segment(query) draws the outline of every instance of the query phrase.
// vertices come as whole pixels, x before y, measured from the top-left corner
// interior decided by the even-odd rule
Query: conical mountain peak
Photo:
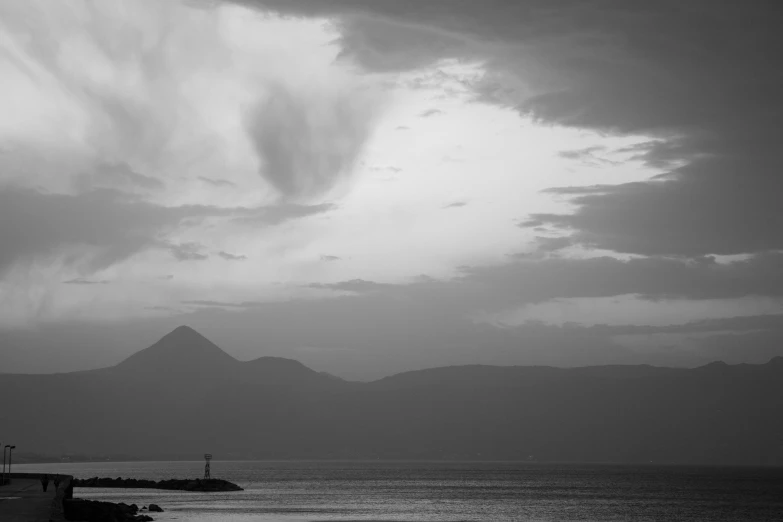
[[[187,338],[193,340],[199,339],[199,338],[209,342],[206,338],[194,329],[189,326],[185,325],[181,325],[176,328],[164,336],[161,340],[168,339],[183,339],[183,340]]]
[[[178,327],[163,337],[153,345],[131,356],[116,366],[119,368],[139,371],[156,368],[177,371],[201,371],[205,372],[230,365],[238,364],[239,362],[191,327],[182,325]]]

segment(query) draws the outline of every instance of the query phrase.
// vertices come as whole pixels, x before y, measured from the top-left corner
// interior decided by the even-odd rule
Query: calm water
[[[75,489],[76,497],[141,504],[157,503],[167,511],[153,515],[157,521],[230,522],[271,521],[670,521],[783,521],[783,469],[702,468],[558,465],[537,465],[510,463],[318,462],[212,462],[212,476],[238,483],[246,491],[210,494],[149,490]],[[196,477],[203,475],[203,462],[135,462],[111,463],[20,465],[14,471],[57,471],[85,478],[95,476],[148,478],[153,479]]]

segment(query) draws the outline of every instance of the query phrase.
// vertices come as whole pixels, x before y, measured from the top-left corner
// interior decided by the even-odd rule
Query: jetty
[[[196,492],[211,492],[242,491],[243,489],[238,485],[222,479],[172,479],[156,481],[141,479],[128,478],[124,479],[120,477],[116,478],[102,478],[95,477],[87,479],[74,479],[73,483],[74,487],[87,488],[93,487],[104,488],[124,488],[129,489],[142,488],[151,489],[174,490]]]
[[[68,475],[49,474],[50,482],[46,492],[42,491],[41,480],[44,474],[32,473],[12,473],[6,475],[7,484],[0,485],[0,519],[4,522],[61,522],[66,520],[63,509],[65,499],[72,498],[72,477]],[[56,488],[53,482],[55,478],[59,479],[59,484]]]
[[[115,520],[119,522],[146,522],[154,520],[147,514],[163,510],[151,503],[146,514],[134,504],[115,503],[73,498],[73,487],[125,488],[130,489],[141,488],[173,490],[191,492],[219,492],[244,490],[239,485],[220,479],[174,479],[155,481],[142,479],[104,478],[77,479],[69,475],[47,474],[50,480],[48,490],[43,492],[41,482],[44,473],[14,473],[6,475],[8,482],[0,487],[0,521],[5,522],[64,522],[68,520],[77,520],[85,522],[102,522],[106,520]],[[54,478],[58,478],[58,486],[54,485]]]

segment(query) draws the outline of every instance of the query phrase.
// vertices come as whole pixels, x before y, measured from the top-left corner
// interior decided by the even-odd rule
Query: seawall
[[[54,492],[54,497],[51,502],[49,518],[49,522],[63,522],[66,520],[64,514],[64,500],[73,498],[73,476],[60,474],[47,474],[50,480],[50,487],[54,488],[53,480],[59,477],[59,484]],[[9,480],[17,479],[25,479],[38,481],[43,477],[44,473],[13,473],[5,475]]]

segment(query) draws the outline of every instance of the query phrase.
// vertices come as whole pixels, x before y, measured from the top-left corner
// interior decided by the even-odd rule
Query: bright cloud
[[[448,61],[405,73],[366,74],[341,55],[334,26],[328,20],[282,19],[232,5],[197,9],[181,3],[121,2],[60,4],[54,8],[33,2],[17,7],[6,6],[3,68],[21,103],[5,97],[3,133],[5,184],[80,198],[99,188],[130,194],[149,208],[105,227],[100,236],[52,230],[60,246],[28,252],[36,256],[22,278],[19,267],[6,274],[4,296],[17,302],[20,289],[35,287],[5,320],[13,323],[91,315],[96,318],[158,313],[182,300],[198,300],[208,287],[211,297],[229,301],[267,299],[296,293],[304,284],[355,278],[400,282],[419,276],[450,277],[459,265],[497,262],[532,239],[515,225],[522,212],[544,212],[567,208],[539,192],[554,183],[600,183],[618,175],[641,179],[650,175],[649,169],[618,162],[598,172],[560,153],[563,149],[599,148],[606,153],[641,142],[644,138],[609,139],[593,133],[542,127],[519,118],[516,112],[477,102],[470,86],[484,81],[484,67]],[[292,213],[289,223],[277,224],[243,214],[279,203],[325,205],[319,215]],[[127,227],[151,212],[161,212],[160,219],[145,222],[137,243],[128,244]],[[60,282],[88,275],[112,282],[99,288],[75,288]],[[104,223],[117,207],[79,206]],[[226,267],[226,252],[241,251],[247,262]],[[127,247],[106,258],[104,253],[113,240]],[[442,208],[455,200],[471,203],[447,214]],[[108,261],[74,264],[73,260],[89,254]],[[328,250],[343,262],[323,264],[320,256]],[[175,272],[173,281],[160,277]]]

